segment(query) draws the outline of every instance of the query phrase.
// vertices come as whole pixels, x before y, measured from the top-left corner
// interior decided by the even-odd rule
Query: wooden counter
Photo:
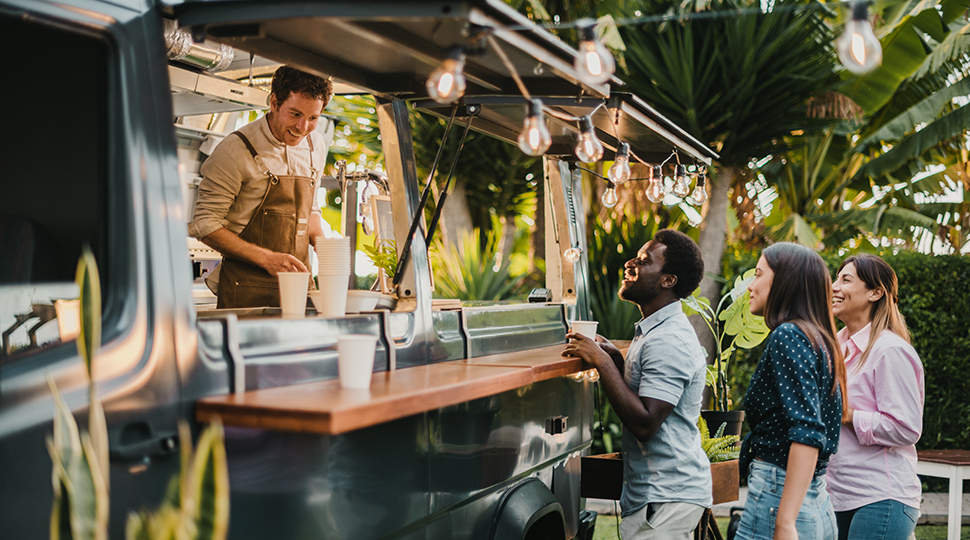
[[[581,359],[560,356],[564,344],[542,348],[409,368],[373,374],[370,390],[349,390],[340,388],[338,379],[250,391],[240,395],[210,396],[197,401],[196,418],[203,423],[219,417],[225,425],[274,430],[334,434],[339,434],[500,393],[579,371],[583,368]]]

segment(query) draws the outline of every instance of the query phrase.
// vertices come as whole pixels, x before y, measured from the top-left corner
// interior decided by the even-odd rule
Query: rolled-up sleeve
[[[853,428],[860,443],[864,445],[907,446],[915,444],[919,439],[922,429],[922,416],[924,401],[924,385],[922,365],[914,350],[909,347],[895,346],[883,350],[867,359],[864,381],[873,390],[877,411],[855,410],[853,416]]]
[[[827,442],[826,429],[822,416],[820,393],[828,390],[819,387],[818,354],[807,338],[792,327],[773,334],[768,346],[773,349],[770,354],[775,363],[773,372],[784,412],[789,419],[788,440],[823,450]]]
[[[235,164],[235,160],[230,159],[233,154],[233,145],[243,145],[239,138],[230,137],[218,145],[211,156],[203,164],[200,171],[203,177],[199,185],[198,194],[193,219],[188,228],[190,234],[200,240],[220,228],[228,228],[231,222],[226,218],[241,188],[243,174]]]

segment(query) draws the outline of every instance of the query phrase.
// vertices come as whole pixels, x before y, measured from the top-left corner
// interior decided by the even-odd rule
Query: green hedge
[[[925,395],[923,435],[916,446],[921,449],[970,449],[970,257],[952,256],[931,256],[907,251],[896,254],[878,252],[895,270],[899,279],[899,306],[911,333],[912,342],[924,365],[925,381]],[[733,394],[738,408],[743,408],[742,397],[763,347],[739,356],[730,374]],[[729,254],[725,259],[725,272],[733,276],[754,265],[756,261],[750,254]],[[833,253],[821,253],[834,275],[844,257]]]

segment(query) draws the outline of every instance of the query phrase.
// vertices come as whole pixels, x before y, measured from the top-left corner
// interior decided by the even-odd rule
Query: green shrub
[[[498,301],[516,299],[522,300],[527,293],[523,287],[524,275],[512,276],[508,259],[497,265],[498,240],[492,231],[487,234],[487,242],[483,249],[479,242],[479,230],[468,231],[460,238],[458,247],[448,249],[440,241],[436,242],[436,251],[440,263],[433,268],[435,283],[435,298],[448,298],[466,301]]]
[[[923,434],[917,445],[919,449],[970,449],[970,381],[967,371],[970,366],[970,258],[957,256],[930,256],[908,252],[883,257],[896,271],[899,281],[899,307],[910,331],[912,342],[924,365],[925,381],[925,396]]]

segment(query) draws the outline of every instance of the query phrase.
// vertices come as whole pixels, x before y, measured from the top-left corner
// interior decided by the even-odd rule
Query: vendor
[[[328,150],[325,138],[314,130],[332,94],[331,81],[284,65],[274,73],[269,101],[270,109],[266,115],[228,135],[203,163],[193,221],[189,226],[189,233],[222,254],[224,259],[207,281],[218,297],[217,308],[280,306],[277,276],[279,272],[306,272],[310,268],[309,245],[324,234],[317,194]]]

